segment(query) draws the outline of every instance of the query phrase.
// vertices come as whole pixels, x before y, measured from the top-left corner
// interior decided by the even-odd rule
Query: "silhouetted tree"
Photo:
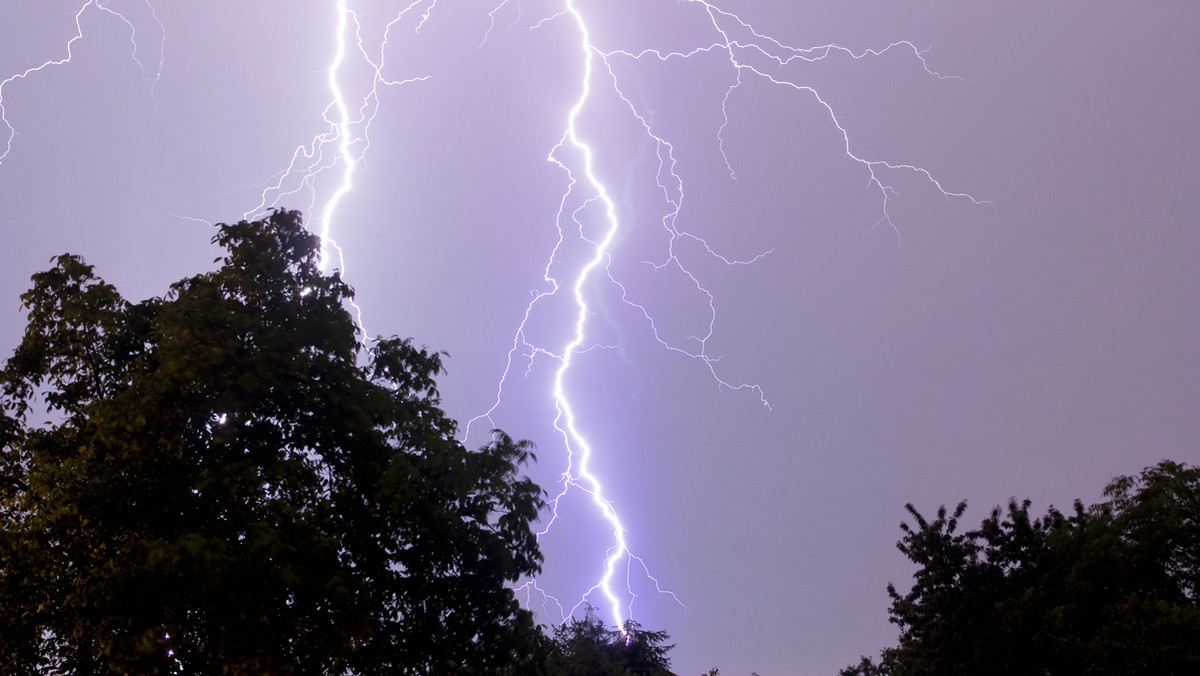
[[[842,676],[1014,676],[1052,674],[1177,675],[1200,673],[1200,480],[1200,469],[1165,461],[1133,477],[1118,477],[1104,490],[1107,500],[1087,509],[1077,500],[1070,515],[1051,508],[1042,519],[1030,518],[1028,502],[1010,501],[1006,511],[997,507],[976,531],[961,533],[956,530],[966,505],[961,502],[951,515],[943,506],[931,522],[907,505],[916,526],[903,524],[899,549],[919,567],[911,590],[902,595],[890,584],[891,620],[901,628],[898,646],[884,650],[878,663],[866,658],[841,672]]]
[[[636,622],[628,619],[623,626],[623,631],[608,627],[589,606],[583,618],[572,618],[554,629],[549,674],[553,676],[671,676],[669,652],[674,646],[663,644],[669,637],[666,631],[646,631]]]
[[[181,280],[163,297],[130,304],[78,257],[61,255],[22,298],[29,314],[24,339],[3,370],[0,436],[0,672],[15,674],[522,674],[539,653],[540,634],[507,584],[539,569],[541,557],[530,526],[542,505],[542,492],[517,469],[531,457],[529,446],[498,433],[490,444],[472,453],[455,440],[455,424],[440,411],[435,379],[441,369],[440,356],[395,338],[381,339],[365,352],[345,306],[353,291],[337,277],[318,270],[318,239],[303,229],[298,213],[279,211],[260,221],[219,226],[213,241],[226,250],[216,271]]]

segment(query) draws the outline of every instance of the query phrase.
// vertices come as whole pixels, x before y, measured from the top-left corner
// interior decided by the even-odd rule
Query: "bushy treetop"
[[[519,607],[508,584],[539,569],[541,558],[531,526],[543,504],[542,492],[518,471],[531,457],[530,446],[498,433],[487,447],[471,452],[455,439],[455,424],[441,411],[435,379],[441,370],[441,356],[397,338],[380,339],[365,349],[346,305],[353,292],[338,276],[319,270],[319,244],[295,212],[277,211],[262,220],[219,226],[213,241],[225,251],[216,270],[180,280],[164,296],[131,304],[78,256],[60,255],[22,297],[29,318],[24,337],[0,377],[0,670],[5,673],[368,674],[519,673],[541,639],[528,613]]]

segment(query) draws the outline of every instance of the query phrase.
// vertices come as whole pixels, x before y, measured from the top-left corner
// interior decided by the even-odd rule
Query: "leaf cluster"
[[[841,672],[842,676],[921,676],[1081,674],[1163,675],[1200,673],[1200,469],[1165,460],[1135,476],[1118,477],[1104,490],[1107,500],[1087,508],[1077,500],[1069,514],[1052,508],[1041,518],[1030,516],[1030,501],[1010,501],[1005,510],[997,507],[976,531],[961,532],[957,529],[967,503],[960,503],[952,513],[943,506],[932,521],[925,518],[910,504],[906,507],[915,524],[902,523],[903,536],[897,547],[919,567],[910,590],[903,594],[889,584],[890,620],[901,628],[898,646],[884,650],[878,663],[866,658]]]
[[[588,607],[583,618],[574,617],[554,628],[549,654],[548,676],[674,676],[669,670],[671,660],[668,653],[675,646],[664,643],[669,637],[668,632],[645,630],[634,620],[627,620],[620,629],[606,625],[596,614],[592,608]]]
[[[298,212],[278,211],[259,221],[219,226],[213,242],[225,250],[216,270],[176,282],[164,296],[130,304],[76,255],[59,256],[22,297],[29,318],[24,337],[0,377],[0,673],[377,674],[516,673],[537,654],[541,635],[508,586],[539,569],[541,558],[531,526],[543,504],[543,493],[519,469],[532,458],[531,446],[498,433],[486,447],[472,452],[455,439],[456,425],[438,408],[441,356],[397,338],[379,339],[366,351],[346,306],[354,292],[336,275],[319,271],[319,240],[304,229]]]

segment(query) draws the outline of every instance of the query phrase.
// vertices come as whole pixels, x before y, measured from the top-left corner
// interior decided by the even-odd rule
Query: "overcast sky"
[[[2,343],[14,348],[24,324],[17,296],[57,252],[79,252],[131,300],[162,294],[170,282],[212,266],[211,223],[236,220],[266,205],[302,209],[315,230],[327,219],[369,334],[406,335],[451,355],[442,386],[447,411],[464,422],[493,408],[508,363],[500,405],[470,433],[481,444],[491,423],[539,445],[535,477],[550,490],[569,467],[553,390],[558,371],[581,436],[592,450],[591,469],[624,522],[631,549],[674,597],[658,594],[637,565],[622,603],[643,626],[670,631],[679,673],[827,675],[893,641],[885,585],[906,585],[911,569],[894,546],[907,501],[925,512],[967,498],[973,522],[1011,496],[1030,497],[1036,509],[1097,500],[1106,481],[1166,458],[1200,462],[1200,333],[1196,172],[1200,7],[1192,2],[908,2],[739,0],[718,5],[756,30],[696,1],[576,0],[577,19],[561,1],[415,3],[351,1],[368,61],[353,43],[335,73],[353,120],[345,147],[334,141],[330,82],[339,17],[336,1],[13,1],[0,20],[0,81],[0,154]],[[538,585],[569,607],[597,581],[612,534],[582,492],[573,490],[543,544],[548,563]],[[554,153],[573,119],[576,139],[592,148],[593,185],[572,139]],[[579,293],[589,311],[577,346],[575,285],[584,274]],[[603,269],[584,270],[610,232]],[[543,622],[555,619],[554,604],[530,597]],[[686,52],[715,46],[685,59],[616,54]],[[310,164],[298,147],[314,153],[318,176],[285,169]],[[329,208],[348,166],[353,188]],[[848,50],[792,51],[827,44]]]

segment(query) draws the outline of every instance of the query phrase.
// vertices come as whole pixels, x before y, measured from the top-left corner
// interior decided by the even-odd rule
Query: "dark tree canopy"
[[[903,524],[899,549],[919,567],[911,590],[902,595],[890,584],[891,620],[901,628],[898,646],[884,650],[878,663],[866,658],[841,672],[842,676],[1018,676],[1047,674],[1181,676],[1200,673],[1200,469],[1165,461],[1133,477],[1119,477],[1107,486],[1105,501],[1087,508],[1077,501],[1068,515],[1051,508],[1043,518],[1032,518],[1029,501],[1010,501],[1006,511],[997,507],[976,531],[958,532],[958,525],[967,505],[961,502],[952,513],[942,506],[934,520],[925,519],[912,505],[906,506],[916,525]]]
[[[214,242],[226,251],[215,271],[181,280],[163,297],[130,304],[77,256],[62,255],[22,297],[29,316],[25,337],[0,375],[0,672],[15,674],[457,674],[526,673],[521,666],[538,655],[540,634],[507,585],[538,570],[541,559],[531,525],[542,505],[542,492],[517,469],[531,457],[529,446],[498,433],[487,447],[471,452],[455,439],[456,426],[440,409],[435,380],[441,369],[440,356],[391,337],[364,351],[346,305],[353,291],[337,277],[318,270],[318,239],[303,228],[298,213],[278,211],[261,221],[219,226]]]
[[[555,628],[551,648],[549,676],[671,676],[669,651],[675,646],[663,644],[669,637],[666,632],[645,630],[636,622],[627,620],[621,630],[608,627],[589,606],[583,618],[572,618]]]

